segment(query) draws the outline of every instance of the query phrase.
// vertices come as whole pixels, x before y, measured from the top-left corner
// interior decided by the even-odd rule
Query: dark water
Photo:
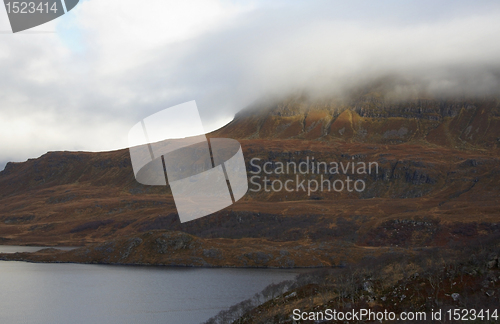
[[[4,245],[0,245],[0,253],[6,253],[27,252],[35,252],[48,247],[40,246],[24,246]],[[49,247],[61,250],[70,250],[78,248],[76,247]]]
[[[186,324],[203,322],[220,311],[236,303],[251,297],[269,284],[293,278],[301,270],[245,269],[211,269],[92,265],[76,264],[41,264],[0,261],[0,323],[30,323],[45,324],[68,323],[107,323],[159,323]]]

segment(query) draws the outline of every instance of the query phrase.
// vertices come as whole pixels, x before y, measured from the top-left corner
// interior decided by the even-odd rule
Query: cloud
[[[307,90],[319,96],[338,95],[353,87],[387,76],[397,76],[392,91],[403,95],[417,91],[437,95],[479,95],[495,93],[500,87],[500,45],[497,40],[500,32],[500,6],[493,2],[405,2],[387,1],[374,4],[370,1],[342,2],[338,1],[294,2],[229,2],[225,0],[151,1],[146,5],[129,0],[90,1],[82,1],[71,13],[37,29],[56,31],[52,34],[0,34],[0,114],[0,161],[24,159],[40,155],[49,150],[108,150],[127,147],[126,136],[129,128],[139,120],[164,108],[195,99],[208,130],[224,124],[239,110],[266,96],[282,96],[297,90]],[[0,15],[0,27],[8,29],[5,18]]]

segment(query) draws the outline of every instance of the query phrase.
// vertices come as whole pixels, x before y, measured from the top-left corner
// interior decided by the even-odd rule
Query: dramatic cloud
[[[137,121],[157,111],[185,101],[196,100],[207,130],[223,125],[238,111],[264,96],[280,96],[299,90],[307,90],[316,95],[337,95],[352,87],[381,77],[394,76],[403,81],[394,84],[393,92],[402,96],[420,91],[434,95],[479,95],[496,93],[500,87],[500,6],[493,1],[478,1],[411,2],[387,1],[375,4],[371,1],[337,2],[326,1],[282,2],[271,5],[264,2],[229,2],[225,0],[151,1],[145,4],[129,0],[82,1],[71,13],[34,30],[54,33],[0,33],[0,161],[21,160],[40,155],[50,150],[109,150],[126,147],[127,130]],[[5,12],[0,9],[0,30],[7,31],[9,27]]]

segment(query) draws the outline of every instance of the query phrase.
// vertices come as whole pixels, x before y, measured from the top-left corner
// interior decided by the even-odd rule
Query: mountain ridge
[[[0,239],[5,244],[73,245],[101,244],[123,238],[132,239],[150,231],[177,231],[205,239],[257,239],[264,245],[268,242],[294,242],[299,245],[309,242],[338,242],[348,247],[362,246],[375,249],[400,246],[444,246],[450,242],[468,240],[470,236],[489,235],[499,230],[498,200],[500,185],[499,150],[495,141],[498,134],[498,102],[493,99],[484,101],[460,101],[449,105],[425,101],[432,109],[425,110],[417,101],[389,109],[407,117],[368,117],[357,112],[355,106],[346,106],[336,116],[321,103],[312,107],[297,101],[242,111],[231,123],[207,136],[236,138],[241,143],[249,176],[250,189],[256,189],[251,178],[255,169],[250,160],[269,163],[272,173],[266,181],[302,179],[321,180],[320,176],[343,180],[348,176],[365,181],[367,190],[360,192],[342,192],[326,191],[309,193],[298,190],[293,192],[249,191],[244,198],[227,208],[211,215],[183,224],[179,222],[170,188],[166,186],[143,186],[134,180],[128,150],[92,153],[88,152],[49,152],[38,158],[19,163],[10,163],[0,174]],[[275,172],[279,163],[302,163],[308,157],[318,161],[346,163],[376,161],[380,172],[365,175],[297,174],[282,175]],[[436,120],[428,117],[440,110],[443,115]],[[264,184],[264,174],[260,174],[260,183]],[[418,120],[415,113],[425,117]]]

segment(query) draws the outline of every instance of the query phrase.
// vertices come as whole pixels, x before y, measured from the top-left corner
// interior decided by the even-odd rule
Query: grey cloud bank
[[[210,17],[197,12],[198,1],[177,9],[175,2],[163,1],[158,12],[178,10],[185,14],[186,32],[169,35],[173,28],[182,28],[183,20],[173,26],[148,24],[149,16],[129,20],[131,27],[113,26],[113,20],[125,19],[137,11],[136,4],[128,0],[119,2],[121,9],[114,13],[110,23],[97,9],[97,1],[89,0],[76,7],[70,24],[61,18],[55,34],[12,35],[0,34],[0,136],[0,161],[18,161],[54,150],[109,150],[127,147],[127,130],[137,121],[155,112],[182,102],[197,100],[202,120],[213,128],[223,125],[239,110],[266,96],[284,96],[291,92],[305,90],[317,96],[339,95],[355,86],[388,76],[398,81],[390,85],[394,95],[403,97],[421,93],[440,96],[497,94],[500,87],[500,5],[493,1],[473,2],[405,2],[386,1],[374,6],[371,2],[299,2],[270,5],[259,3],[222,5],[217,1],[210,1],[205,13],[215,8]],[[82,50],[74,50],[60,30],[70,25],[74,34],[79,34]],[[0,27],[5,25],[4,17],[0,15]]]

